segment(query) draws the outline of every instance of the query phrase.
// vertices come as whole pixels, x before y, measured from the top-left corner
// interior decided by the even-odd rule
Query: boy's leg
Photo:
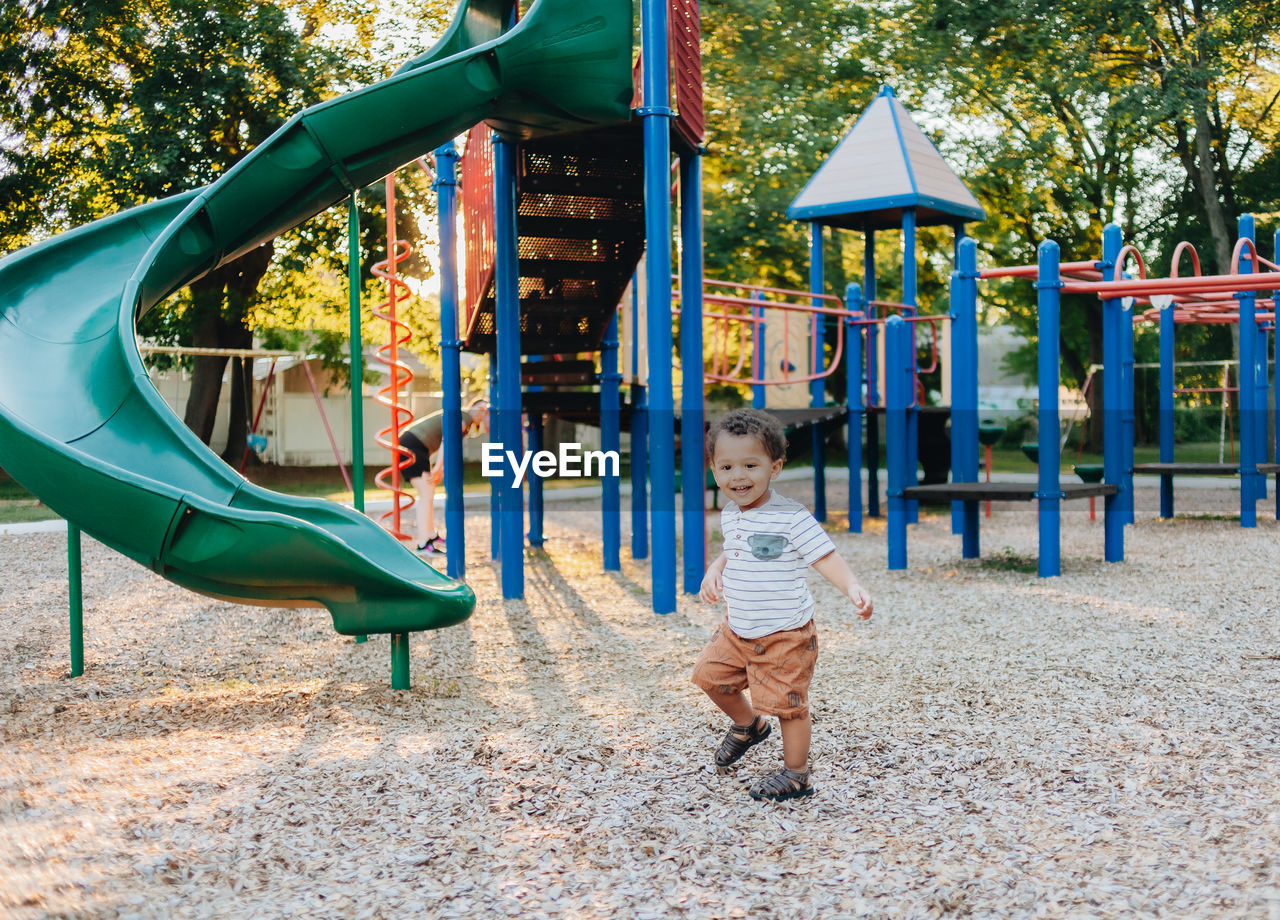
[[[734,694],[726,694],[707,690],[707,695],[735,724],[744,726],[753,724],[757,717],[755,712],[745,692],[741,690]]]
[[[426,543],[435,533],[433,508],[434,488],[429,472],[414,478],[411,482],[417,494],[415,509],[418,540],[419,545]]]
[[[811,718],[807,711],[803,717],[787,719],[779,719],[783,743],[784,763],[787,768],[801,773],[808,769],[811,737]]]
[[[771,731],[768,722],[758,717],[744,690],[747,683],[742,652],[726,623],[722,623],[716,630],[695,664],[692,679],[709,697],[715,705],[731,719],[732,724],[715,752],[715,762],[718,772],[726,772],[752,747],[768,738]]]

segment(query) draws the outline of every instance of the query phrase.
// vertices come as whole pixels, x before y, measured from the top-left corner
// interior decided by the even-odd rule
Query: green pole
[[[75,525],[68,521],[67,530],[68,560],[68,581],[70,616],[70,641],[71,677],[81,676],[84,671],[83,616],[82,568],[81,559],[81,530]]]
[[[353,495],[355,509],[361,513],[365,511],[364,479],[362,381],[363,376],[360,295],[360,252],[357,196],[354,191],[350,200],[348,225],[349,237],[349,287],[351,396]]]
[[[363,376],[360,291],[360,258],[359,225],[357,192],[353,191],[350,201],[348,222],[349,314],[350,333],[349,348],[351,379],[351,422],[353,503],[356,510],[363,514],[365,510],[363,438],[363,404],[362,382]],[[367,642],[367,635],[360,635],[355,638],[357,643]]]
[[[391,685],[392,689],[405,690],[410,689],[411,684],[410,677],[409,633],[394,633],[390,635],[391,643],[392,671]]]

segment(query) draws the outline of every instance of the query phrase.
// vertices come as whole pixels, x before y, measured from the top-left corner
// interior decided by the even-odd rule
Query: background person
[[[439,535],[434,519],[434,490],[443,479],[443,410],[438,410],[415,420],[400,432],[399,445],[413,454],[413,463],[402,470],[402,477],[412,485],[418,495],[415,506],[418,542],[415,548],[417,552],[430,556],[444,555],[446,551],[445,540]],[[463,413],[461,434],[465,437],[488,431],[488,403],[482,398],[471,402]]]

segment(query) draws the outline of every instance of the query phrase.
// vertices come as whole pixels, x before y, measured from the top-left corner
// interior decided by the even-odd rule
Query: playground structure
[[[627,339],[644,341],[643,354],[669,355],[673,342],[671,315],[670,212],[672,151],[678,155],[682,288],[701,290],[701,145],[703,131],[699,18],[697,0],[643,0],[638,85],[628,82],[625,95],[636,115],[572,133],[492,137],[483,125],[472,129],[460,162],[451,142],[436,150],[441,239],[446,526],[450,534],[446,571],[457,578],[464,574],[460,441],[450,420],[461,411],[459,357],[461,350],[490,353],[490,438],[503,452],[524,452],[522,417],[530,417],[530,449],[539,449],[543,416],[586,416],[601,426],[603,450],[618,451],[623,425],[631,426],[634,458],[675,458],[677,414],[684,443],[702,443],[702,388],[685,387],[676,410],[671,363],[631,361],[630,403],[622,404],[617,306],[644,252],[644,302]],[[633,464],[633,554],[644,559],[652,532],[653,606],[656,612],[674,612],[676,601],[676,464]],[[491,479],[492,551],[500,565],[503,596],[523,597],[524,487],[506,475]],[[603,485],[603,554],[605,569],[620,569],[620,480],[606,475]],[[462,213],[466,244],[467,303],[459,303],[452,226],[456,212]],[[700,540],[684,542],[685,590],[696,591],[705,567],[705,546]],[[701,323],[682,323],[681,356],[686,367],[701,365]],[[681,512],[686,533],[703,532],[702,493],[685,490]],[[530,542],[541,542],[542,484],[536,475],[529,480]],[[701,450],[682,452],[682,481],[702,482]]]
[[[644,311],[633,309],[630,341],[651,356],[671,354],[673,285],[669,251],[672,152],[678,154],[682,292],[717,286],[701,277],[701,85],[696,1],[643,0],[641,87],[633,85],[629,3],[611,0],[584,23],[566,0],[539,0],[517,24],[513,0],[469,0],[439,43],[388,80],[301,113],[214,185],[99,221],[0,262],[7,320],[0,347],[9,375],[0,382],[0,463],[70,522],[73,583],[80,529],[190,589],[243,603],[327,607],[342,634],[391,633],[394,686],[408,686],[408,632],[458,623],[474,605],[470,589],[437,574],[399,544],[398,500],[390,536],[356,512],[259,490],[226,469],[144,386],[132,323],[166,295],[333,204],[353,196],[434,147],[440,204],[447,526],[449,577],[464,575],[461,470],[459,352],[490,352],[494,435],[502,450],[523,451],[522,417],[529,412],[532,450],[538,450],[542,416],[583,411],[583,399],[596,400],[604,450],[617,450],[624,423],[633,433],[633,556],[645,558],[652,530],[654,611],[672,612],[676,596],[676,416],[683,444],[702,444],[702,388],[684,385],[677,410],[670,362],[632,360],[629,404],[622,404],[617,305],[643,252]],[[815,516],[826,519],[822,424],[847,416],[852,433],[868,428],[869,514],[877,514],[878,414],[885,414],[890,456],[890,567],[905,565],[905,531],[915,499],[945,495],[960,504],[966,556],[976,556],[976,347],[953,299],[952,484],[916,484],[918,373],[913,327],[944,319],[916,315],[915,229],[930,222],[954,226],[963,281],[979,279],[963,223],[984,216],[973,200],[886,87],[794,203],[790,215],[811,225],[810,304],[775,288],[700,295],[713,321],[740,323],[754,341],[751,369],[728,365],[729,348],[713,351],[710,379],[745,383],[762,403],[764,387],[809,385],[810,404],[795,417],[813,429]],[[1023,498],[1040,499],[1042,575],[1057,574],[1057,501],[1079,495],[1107,495],[1108,561],[1123,558],[1121,511],[1132,520],[1132,449],[1108,459],[1106,482],[1084,489],[1059,483],[1055,384],[1042,406],[1040,484]],[[516,482],[493,480],[493,545],[505,598],[523,596],[524,492]],[[823,235],[827,226],[865,233],[864,279],[841,300],[824,292]],[[903,304],[875,300],[874,233],[897,225],[904,232]],[[807,314],[806,361],[790,359],[787,321],[777,380],[766,356],[764,311]],[[1042,324],[1041,388],[1057,378],[1056,254],[1047,252],[1041,278]],[[843,179],[891,131],[900,159],[866,191],[833,193],[823,174]],[[460,202],[452,137],[479,118],[461,162],[469,300],[459,303],[453,227]],[[604,476],[603,556],[606,569],[620,568],[619,477]],[[94,404],[68,409],[23,382],[38,361]],[[849,437],[850,531],[862,529],[862,438]],[[681,367],[702,368],[706,358],[700,321],[679,323]],[[684,540],[684,590],[695,593],[706,564],[702,539]],[[1111,283],[1124,262],[1118,253],[1107,276],[1103,263],[1073,266],[1067,286]],[[684,533],[703,533],[703,490],[683,488]],[[824,380],[844,358],[849,389],[844,406],[828,406]],[[531,478],[529,541],[541,542],[542,482]],[[683,483],[703,481],[702,451],[680,451]],[[881,325],[888,361],[884,402],[877,393]],[[403,250],[389,221],[388,281]],[[392,108],[416,112],[370,129],[365,122]],[[599,383],[600,393],[536,389],[548,385]],[[388,355],[392,394],[402,386],[393,339]],[[575,48],[583,72],[566,74],[558,58]],[[1242,492],[1257,493],[1258,465],[1242,472]],[[828,322],[835,322],[834,358],[823,366]],[[1162,296],[1163,288],[1139,286],[1123,296]],[[1260,440],[1252,428],[1243,456],[1256,457]],[[84,276],[97,279],[94,297],[76,290]],[[389,443],[407,419],[394,408]],[[64,341],[48,341],[56,310]],[[358,256],[352,252],[352,296],[358,292]],[[674,109],[667,64],[676,61]]]
[[[461,161],[461,206],[466,239],[467,306],[457,320],[443,308],[445,346],[491,353],[494,435],[504,451],[522,451],[521,416],[528,413],[530,451],[540,450],[545,415],[600,425],[602,450],[617,451],[622,429],[631,429],[632,556],[649,558],[652,531],[653,610],[661,614],[675,610],[675,482],[675,417],[680,417],[680,443],[699,447],[678,452],[682,483],[703,482],[701,442],[704,414],[702,388],[689,385],[691,368],[702,368],[700,383],[731,382],[750,387],[753,405],[768,408],[791,429],[811,429],[815,518],[826,520],[824,426],[847,419],[854,433],[869,425],[870,514],[878,516],[878,330],[890,312],[933,328],[936,362],[939,316],[917,316],[915,229],[930,224],[951,225],[961,239],[965,221],[983,218],[984,211],[886,86],[791,205],[789,216],[811,223],[810,291],[798,292],[702,279],[700,197],[701,79],[696,2],[673,0],[669,29],[646,31],[635,104],[645,123],[535,140],[509,148],[479,125],[470,132]],[[519,484],[493,479],[491,547],[501,565],[504,597],[522,597],[524,492]],[[679,160],[677,189],[682,260],[677,276],[667,270],[670,155],[643,100],[667,97],[666,88],[648,82],[662,76],[662,37],[671,41],[677,104],[668,135]],[[863,286],[852,285],[844,301],[824,291],[823,236],[827,228],[863,230],[866,246]],[[875,233],[900,226],[904,239],[903,304],[876,300]],[[602,555],[606,571],[620,567],[620,482],[607,474],[602,481]],[[862,437],[849,437],[849,529],[862,530]],[[696,594],[706,565],[702,539],[683,540],[684,591]],[[684,534],[703,533],[703,490],[683,488],[681,512]],[[528,477],[529,542],[542,544],[543,503],[541,478]],[[449,531],[461,533],[461,476],[451,481],[446,459],[446,520]],[[681,403],[674,401],[670,315],[680,315]],[[843,361],[850,388],[844,403],[829,404],[825,381]],[[632,309],[618,312],[618,304],[640,255],[647,254],[642,275],[632,286]],[[460,411],[460,387],[445,370],[446,411]],[[461,576],[465,547],[449,540],[448,573]],[[862,393],[864,325],[867,329],[869,398]],[[779,405],[764,395],[801,390],[800,400]],[[909,451],[916,457],[918,412],[911,411]],[[824,325],[835,323],[835,350],[828,361]],[[446,273],[454,272],[452,243],[441,243]],[[448,167],[438,175],[441,189],[454,188]],[[445,424],[446,458],[450,455],[454,425]],[[730,360],[730,328],[736,328],[736,363]],[[701,306],[700,322],[688,322],[691,304]],[[442,196],[439,210],[446,225],[449,202]],[[445,305],[455,296],[451,287],[441,297]],[[632,354],[618,354],[624,340]]]
[[[441,41],[389,79],[303,111],[211,185],[103,219],[16,253],[0,262],[3,322],[0,327],[0,465],[68,521],[74,622],[77,617],[80,530],[184,587],[219,598],[273,606],[325,606],[341,634],[391,634],[393,686],[408,687],[408,632],[453,624],[468,617],[475,600],[470,588],[440,575],[365,516],[331,503],[285,496],[255,487],[221,462],[165,406],[147,378],[134,337],[134,320],[172,292],[353,194],[483,118],[510,137],[533,137],[630,119],[631,4],[625,0],[594,4],[588,13],[566,0],[540,0],[524,19],[512,26],[513,3],[496,0],[465,1]]]
[[[905,415],[911,403],[912,352],[900,321],[890,321],[888,403],[889,491],[888,548],[890,569],[906,567],[907,499],[949,499],[960,504],[957,529],[962,535],[962,558],[979,557],[978,503],[985,500],[1038,501],[1039,571],[1041,577],[1060,575],[1060,502],[1072,498],[1104,496],[1104,558],[1110,563],[1124,560],[1124,526],[1134,521],[1133,474],[1154,473],[1161,475],[1161,517],[1172,518],[1174,474],[1239,475],[1241,527],[1256,526],[1256,502],[1265,496],[1265,474],[1280,471],[1280,465],[1266,462],[1267,335],[1275,330],[1273,301],[1257,310],[1257,293],[1280,287],[1280,271],[1258,272],[1262,263],[1253,240],[1253,219],[1242,217],[1230,274],[1201,276],[1198,258],[1186,243],[1176,248],[1169,279],[1147,279],[1144,259],[1132,246],[1123,246],[1119,226],[1105,227],[1101,259],[1061,264],[1057,244],[1047,240],[1040,245],[1038,265],[977,270],[974,241],[964,240],[952,282],[953,359],[952,368],[952,483],[940,485],[915,485],[906,453]],[[1034,278],[1038,296],[1038,479],[1034,489],[1017,483],[978,483],[977,337],[976,332],[977,281],[1001,277]],[[1184,322],[1232,322],[1240,324],[1240,462],[1236,464],[1175,463],[1173,455],[1173,326],[1180,319]],[[1061,293],[1093,294],[1103,302],[1104,463],[1100,482],[1062,483],[1060,470],[1059,367],[1059,314]],[[1160,463],[1134,464],[1133,323],[1157,317],[1161,323]],[[1188,251],[1195,275],[1178,277],[1179,257]],[[1137,264],[1137,278],[1125,274],[1130,258]],[[1153,305],[1147,313],[1133,312],[1139,302]],[[1179,313],[1174,302],[1187,304]]]

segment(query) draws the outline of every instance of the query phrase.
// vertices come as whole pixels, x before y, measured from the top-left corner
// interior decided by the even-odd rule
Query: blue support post
[[[1269,323],[1255,323],[1256,332],[1254,385],[1256,390],[1254,404],[1256,413],[1254,442],[1255,446],[1254,461],[1259,464],[1267,463],[1267,401],[1268,391],[1267,344]],[[1255,479],[1256,487],[1255,500],[1266,500],[1267,476],[1259,471]],[[1261,272],[1262,266],[1257,263],[1254,270]],[[1257,295],[1255,291],[1255,307]]]
[[[1257,435],[1255,439],[1256,451],[1256,459],[1259,464],[1267,463],[1268,456],[1267,431],[1267,401],[1269,386],[1268,359],[1268,339],[1271,322],[1257,323],[1257,344],[1255,353],[1257,362],[1256,379],[1257,392],[1255,403],[1258,414]],[[1261,500],[1266,498],[1266,475],[1260,472],[1257,479],[1258,489],[1257,498]]]
[[[867,413],[867,442],[866,446],[868,479],[867,488],[867,516],[873,518],[881,517],[879,490],[879,471],[880,433],[879,418],[874,410]],[[877,316],[877,309],[873,303],[876,295],[875,230],[866,230],[864,234],[863,283],[864,311],[868,319],[874,320]],[[873,323],[867,326],[867,407],[881,407],[881,396],[879,390],[879,326]]]
[[[1060,509],[1063,496],[1060,480],[1060,442],[1059,407],[1060,361],[1059,322],[1061,286],[1059,248],[1056,242],[1049,240],[1040,243],[1038,257],[1038,448],[1038,481],[1039,575],[1044,578],[1060,575]]]
[[[811,440],[813,460],[814,492],[813,515],[818,522],[826,522],[825,457],[825,439],[821,425],[815,421],[811,430]],[[810,222],[810,260],[809,283],[811,293],[822,294],[825,286],[824,271],[823,226],[816,222]],[[824,318],[822,314],[814,314],[812,325],[811,358],[811,374],[818,374],[824,363]],[[825,406],[825,377],[809,381],[811,407],[818,408]],[[814,297],[811,304],[815,307],[822,307],[822,301]]]
[[[633,275],[631,287],[631,363],[633,378],[631,386],[630,471],[631,487],[632,559],[639,560],[648,558],[648,485],[647,459],[648,453],[648,424],[646,387],[637,381],[640,374],[642,352],[640,344],[645,331],[641,328],[637,277]]]
[[[698,594],[706,568],[704,461],[704,392],[702,376],[703,334],[700,297],[703,287],[702,234],[702,163],[700,154],[693,152],[680,157],[680,213],[681,231],[680,290],[685,293],[680,325],[680,343],[681,363],[686,372],[681,385],[681,444],[684,592]]]
[[[1107,562],[1124,561],[1124,504],[1122,496],[1125,488],[1122,413],[1122,371],[1121,322],[1123,313],[1119,297],[1102,300],[1104,439],[1104,481],[1117,486],[1120,491],[1104,497],[1104,557]],[[1116,224],[1108,224],[1103,230],[1103,248],[1101,268],[1105,281],[1115,280],[1118,276],[1117,260],[1122,246],[1121,230]]]
[[[516,219],[516,145],[494,135],[495,256],[495,317],[498,395],[496,425],[502,449],[519,457],[522,452],[522,421],[520,311],[518,283],[518,233]],[[501,491],[499,534],[502,592],[505,599],[523,598],[523,489],[504,462]]]
[[[908,316],[916,316],[915,247],[915,207],[906,207],[902,212],[902,303],[909,307]],[[911,406],[906,413],[906,462],[910,468],[911,486],[919,482],[920,454],[920,402],[914,391],[911,395]],[[919,364],[915,356],[915,324],[911,321],[911,384],[915,385],[915,371]],[[907,502],[906,507],[906,518],[911,524],[920,520],[920,502]]]
[[[632,390],[631,436],[632,534],[632,558],[636,560],[648,559],[649,554],[648,505],[648,460],[650,449],[648,433],[649,416],[646,386],[633,383]]]
[[[461,348],[457,264],[457,188],[456,169],[458,157],[455,145],[451,141],[435,149],[436,175],[434,187],[437,192],[441,259],[440,278],[440,301],[443,422],[443,441],[446,541],[446,572],[450,577],[461,578],[465,572],[465,520],[463,487]]]
[[[529,486],[528,511],[529,526],[528,535],[529,544],[534,547],[543,547],[545,540],[543,529],[545,504],[543,478],[537,473],[531,461],[526,474],[526,478]],[[528,416],[528,450],[531,456],[536,456],[544,448],[544,418],[540,412],[530,412]]]
[[[953,301],[951,335],[951,370],[952,386],[951,425],[951,441],[952,481],[956,482],[955,464],[956,454],[955,447],[956,441],[955,420],[955,384],[957,379],[954,365],[956,349],[955,341],[957,333],[954,320],[954,279],[953,281]],[[952,518],[952,533],[963,535],[964,529],[964,502],[953,500],[951,504]],[[966,237],[963,223],[957,223],[953,225],[954,234],[953,245],[953,266],[959,268],[961,244]],[[976,359],[974,367],[976,372]]]
[[[888,568],[893,571],[907,567],[907,510],[903,490],[914,483],[908,474],[907,439],[907,414],[913,375],[911,365],[913,354],[909,324],[896,314],[887,320],[885,332],[886,338],[885,363],[886,371],[885,418],[887,458],[887,524]]]
[[[951,278],[951,462],[953,482],[977,483],[978,479],[979,453],[978,420],[977,288],[976,241],[965,238],[957,244],[956,269]],[[979,514],[977,501],[961,501],[959,518],[963,558],[979,558]]]
[[[655,461],[649,470],[652,493],[652,605],[655,613],[666,614],[676,610],[676,556],[674,399],[671,356],[673,341],[670,319],[672,300],[670,187],[671,178],[668,31],[668,4],[663,0],[642,0],[643,107],[638,111],[643,123],[648,367],[649,447]]]
[[[861,470],[864,409],[863,383],[863,327],[851,317],[845,317],[846,353],[847,462],[848,482],[848,531],[859,534],[862,530],[862,507],[863,495]],[[861,303],[861,288],[855,283],[849,283],[846,288],[845,305],[847,310],[854,311]]]
[[[752,317],[758,321],[753,323],[752,338],[753,355],[752,376],[756,379],[765,379],[766,330],[764,321],[765,307],[761,306],[752,306]],[[753,384],[751,388],[752,392],[752,407],[756,409],[764,409],[766,405],[766,386],[762,384]],[[765,297],[764,292],[757,292],[752,299],[764,301]]]
[[[1273,322],[1273,333],[1272,337],[1275,380],[1273,390],[1273,401],[1275,425],[1274,462],[1280,464],[1280,322]],[[1277,472],[1275,480],[1276,518],[1280,521],[1280,472]],[[1280,259],[1280,229],[1273,236],[1273,259]],[[1272,291],[1273,302],[1280,295],[1280,291]]]
[[[1132,298],[1122,298],[1119,323],[1120,327],[1122,355],[1123,432],[1122,441],[1124,453],[1123,472],[1125,485],[1123,505],[1126,524],[1133,524],[1135,520],[1134,491],[1134,474],[1136,426],[1135,399],[1134,336]]]
[[[608,454],[611,450],[620,456],[621,445],[620,406],[620,389],[621,377],[618,366],[619,335],[618,328],[618,314],[615,309],[608,325],[602,342],[601,363],[601,430],[602,450]],[[620,557],[621,536],[620,521],[620,474],[612,472],[607,464],[602,477],[602,543],[603,567],[605,571],[617,571],[621,570]]]
[[[1174,459],[1174,443],[1175,335],[1174,312],[1174,303],[1171,301],[1160,308],[1159,344],[1160,360],[1159,401],[1159,455],[1161,463],[1172,463]],[[1162,473],[1160,477],[1160,518],[1171,519],[1174,514],[1173,476],[1169,473]]]
[[[1242,529],[1256,527],[1256,503],[1258,496],[1258,480],[1256,443],[1258,439],[1256,389],[1256,291],[1243,291],[1235,295],[1239,303],[1239,345],[1238,388],[1240,423],[1240,516]],[[1251,215],[1242,215],[1238,222],[1238,237],[1254,240],[1255,232],[1254,221]],[[1255,264],[1242,253],[1238,269],[1240,274],[1250,274],[1256,271]]]
[[[917,315],[917,286],[916,237],[917,217],[915,207],[904,208],[902,228],[903,258],[902,275],[903,303],[909,308],[905,314],[912,317]],[[919,405],[917,394],[913,391],[907,418],[907,461],[912,485],[918,483],[918,439]],[[913,387],[915,380],[914,373],[918,366],[916,351],[916,324],[910,323],[912,381]],[[918,522],[918,501],[912,500],[907,505],[908,521],[913,524]]]

